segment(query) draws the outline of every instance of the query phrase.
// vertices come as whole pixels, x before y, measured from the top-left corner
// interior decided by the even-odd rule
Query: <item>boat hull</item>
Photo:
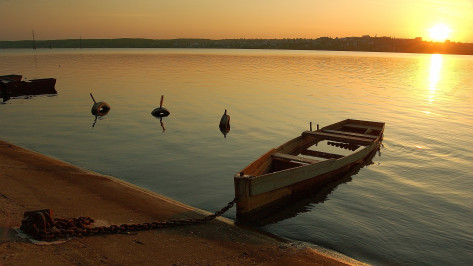
[[[8,75],[6,76],[0,76],[0,80],[1,86],[0,93],[2,96],[15,97],[31,95],[57,94],[55,87],[56,79],[52,78],[36,79],[25,81],[21,81],[22,75]]]

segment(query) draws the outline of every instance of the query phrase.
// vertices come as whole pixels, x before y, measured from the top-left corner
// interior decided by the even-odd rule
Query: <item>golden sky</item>
[[[459,42],[473,42],[473,0],[322,0],[240,0],[234,1],[222,0],[44,0],[0,0],[0,40],[31,40],[33,29],[38,40],[89,38],[148,38],[152,39],[197,38],[223,39],[228,38],[298,38],[345,37],[366,35],[405,38],[423,37],[424,40],[431,40],[428,30],[437,24],[447,25],[451,29],[448,39]]]

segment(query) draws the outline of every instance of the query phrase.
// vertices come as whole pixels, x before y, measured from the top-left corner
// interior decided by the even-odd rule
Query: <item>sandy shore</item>
[[[273,265],[329,265],[362,264],[346,257],[290,242],[237,226],[227,219],[219,219],[203,224],[161,229],[127,234],[105,235],[69,239],[52,243],[34,243],[27,239],[20,237],[13,228],[20,227],[24,211],[49,208],[53,210],[54,217],[65,218],[88,216],[105,224],[142,223],[169,219],[200,218],[204,216],[205,212],[142,189],[114,178],[87,171],[74,166],[42,155],[5,142],[0,141],[0,265],[169,265],[246,265],[250,264]]]

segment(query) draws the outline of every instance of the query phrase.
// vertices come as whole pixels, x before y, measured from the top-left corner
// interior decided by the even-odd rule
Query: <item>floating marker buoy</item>
[[[219,127],[223,127],[225,128],[230,126],[230,117],[231,116],[227,115],[227,109],[225,109],[224,113],[221,118],[220,122]]]
[[[103,116],[107,115],[110,110],[110,105],[104,102],[99,102],[94,104],[91,111],[93,115],[99,116]]]
[[[150,113],[154,116],[157,117],[167,117],[170,113],[166,108],[162,107],[163,103],[163,99],[164,97],[163,95],[161,96],[160,107],[155,109]]]
[[[158,108],[157,108],[152,111],[151,114],[156,117],[166,117],[171,113],[165,108],[160,108],[162,107]]]
[[[224,135],[225,138],[227,133],[228,134],[230,130],[230,117],[231,116],[227,115],[227,111],[225,108],[225,111],[221,118],[219,126],[220,130]]]
[[[103,116],[107,115],[111,108],[110,105],[105,102],[96,102],[92,94],[90,92],[90,97],[91,95],[93,102],[94,100],[94,104],[92,107],[91,111],[93,115],[98,116]]]

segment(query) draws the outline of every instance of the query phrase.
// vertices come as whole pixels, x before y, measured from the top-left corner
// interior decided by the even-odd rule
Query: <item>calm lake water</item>
[[[260,229],[288,238],[314,244],[337,251],[364,262],[375,264],[456,265],[473,264],[473,127],[472,105],[473,101],[473,56],[310,51],[182,49],[53,49],[49,50],[0,50],[0,74],[21,74],[27,79],[53,77],[57,79],[58,96],[14,99],[0,105],[0,138],[13,143],[99,173],[111,175],[193,206],[214,212],[234,198],[233,175],[271,148],[275,147],[307,130],[310,122],[323,126],[348,118],[386,122],[384,146],[370,165],[322,192],[283,210],[280,216]],[[99,101],[105,101],[111,105],[110,114],[96,120],[91,113],[92,101],[89,92]],[[149,113],[159,105],[161,95],[165,95],[164,105],[172,114],[163,119],[164,133],[159,120]],[[225,138],[217,126],[225,108],[231,117],[231,130]],[[235,219],[235,208],[224,216]]]

